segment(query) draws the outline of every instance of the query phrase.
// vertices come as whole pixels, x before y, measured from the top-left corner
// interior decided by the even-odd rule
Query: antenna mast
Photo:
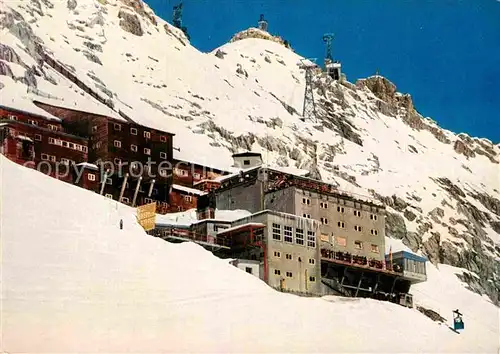
[[[308,63],[304,61],[306,59],[301,59],[299,64],[299,68],[305,70],[306,85],[305,88],[302,119],[304,121],[307,119],[311,120],[316,123],[316,109],[312,84],[313,70],[318,66],[313,62],[317,59],[315,58],[306,60],[310,61]]]
[[[332,79],[337,80],[341,80],[341,65],[339,61],[334,61],[332,53],[332,45],[334,34],[332,33],[325,33],[322,38],[326,45],[326,53],[324,61],[325,71]]]

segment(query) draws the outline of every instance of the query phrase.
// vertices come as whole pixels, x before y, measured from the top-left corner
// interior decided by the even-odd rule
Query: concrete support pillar
[[[151,182],[150,187],[148,193],[148,197],[152,197],[151,196],[155,182],[154,178]]]
[[[108,174],[108,170],[106,170],[103,177],[102,184],[100,192],[100,195],[103,195],[104,191],[107,178]]]
[[[126,186],[126,184],[128,180],[129,175],[130,174],[126,173],[123,182],[120,193],[118,200],[120,203],[121,201],[121,200],[123,196]]]
[[[134,194],[133,200],[132,203],[132,207],[135,207],[137,196],[139,191],[142,178],[143,177],[139,177],[136,188]]]

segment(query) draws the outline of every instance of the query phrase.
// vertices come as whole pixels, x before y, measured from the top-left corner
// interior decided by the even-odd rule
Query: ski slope
[[[5,352],[87,352],[100,353],[123,352],[220,352],[274,353],[311,352],[336,353],[342,352],[417,353],[495,352],[498,347],[498,324],[495,333],[486,330],[498,313],[496,307],[483,298],[463,288],[453,275],[436,271],[428,273],[434,284],[445,282],[453,285],[453,297],[439,298],[440,289],[432,286],[418,288],[424,296],[442,301],[437,305],[445,312],[454,307],[456,301],[467,301],[466,331],[458,335],[414,310],[391,304],[367,299],[319,298],[303,298],[274,291],[258,279],[228,264],[195,244],[171,244],[145,234],[135,220],[135,210],[98,195],[61,182],[17,165],[0,156],[1,224],[1,304],[2,338],[1,349]],[[118,228],[119,219],[124,219],[124,231]]]

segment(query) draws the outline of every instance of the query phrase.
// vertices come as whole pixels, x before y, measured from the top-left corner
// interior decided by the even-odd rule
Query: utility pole
[[[298,64],[300,69],[305,70],[305,75],[306,83],[304,97],[302,120],[303,122],[307,119],[311,120],[316,123],[316,109],[312,84],[313,70],[318,66],[313,62],[317,59],[313,59],[308,59],[308,63],[301,59],[301,62]]]

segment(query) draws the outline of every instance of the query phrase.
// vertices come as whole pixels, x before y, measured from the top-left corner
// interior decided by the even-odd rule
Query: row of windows
[[[49,144],[60,146],[68,148],[86,153],[88,152],[88,148],[85,146],[78,144],[49,137]]]
[[[327,218],[321,217],[320,220],[323,225],[328,225],[328,223],[329,223]],[[354,225],[354,230],[360,232],[362,231],[362,227],[358,225]],[[345,228],[345,222],[339,221],[337,225],[340,228]],[[370,231],[371,235],[378,235],[378,230],[372,229]],[[303,214],[303,217],[310,218],[310,215],[308,214]]]
[[[311,205],[311,200],[308,198],[302,198],[302,203],[306,205]],[[320,202],[320,208],[327,209],[328,209],[328,204],[329,203],[321,201],[323,202]],[[345,212],[345,208],[343,207],[338,206],[337,209],[338,212],[343,213]],[[361,217],[361,211],[357,210],[355,210],[353,211],[355,216]],[[373,220],[377,220],[377,215],[375,214],[370,214],[370,219]]]
[[[344,237],[337,236],[336,239],[336,245],[346,247],[347,245],[347,239]],[[356,240],[354,242],[354,248],[361,250],[362,250],[364,246],[362,241]],[[375,244],[371,244],[371,252],[378,253],[379,253],[379,246]]]
[[[293,274],[294,273],[286,271],[286,277],[291,278],[293,278]],[[279,276],[281,275],[281,271],[279,269],[275,269],[274,272],[274,274]],[[309,279],[310,282],[315,282],[316,280],[317,279],[313,276],[310,276]]]
[[[293,260],[293,255],[288,253],[284,255],[287,260]],[[278,258],[282,257],[281,256],[281,252],[277,251],[274,251],[274,256]],[[315,264],[315,260],[314,258],[310,258],[309,260],[309,264],[313,265]],[[299,256],[299,260],[300,262],[300,258]]]
[[[277,241],[281,241],[282,237],[282,225],[274,223],[272,225],[272,238]],[[285,242],[289,243],[293,243],[293,228],[289,226],[283,226],[283,238]],[[307,230],[307,247],[316,247],[316,232]],[[300,245],[304,245],[304,229],[295,228],[295,243]]]
[[[114,123],[114,125],[113,126],[115,131],[121,131],[122,129],[122,125],[118,123]],[[138,129],[136,128],[131,127],[130,130],[130,134],[133,135],[138,135]],[[145,131],[144,130],[143,135],[145,138],[150,139],[151,137],[151,132],[147,131]],[[167,137],[162,135],[160,137],[160,141],[163,142],[167,142]],[[97,131],[97,126],[93,126],[92,130],[95,132]]]

